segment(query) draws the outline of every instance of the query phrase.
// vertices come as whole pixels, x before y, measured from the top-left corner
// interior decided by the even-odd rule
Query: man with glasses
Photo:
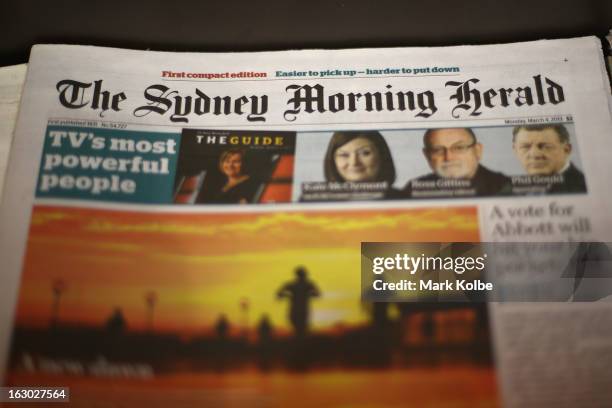
[[[510,179],[501,173],[492,171],[480,164],[484,146],[478,142],[472,128],[443,128],[441,129],[430,129],[425,132],[423,139],[423,152],[433,172],[410,181],[403,190],[405,194],[414,198],[427,197],[488,196],[510,192]]]
[[[562,177],[548,177],[552,180],[547,187],[547,192],[586,192],[585,176],[570,160],[572,149],[569,134],[565,126],[561,124],[545,124],[543,125],[527,125],[513,127],[513,149],[519,161],[528,175],[544,180],[549,176],[555,176],[559,175]]]

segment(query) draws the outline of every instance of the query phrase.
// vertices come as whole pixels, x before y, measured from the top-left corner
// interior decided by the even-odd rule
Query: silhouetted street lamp
[[[147,322],[148,330],[151,331],[153,330],[153,323],[154,309],[156,305],[158,298],[157,293],[153,291],[150,291],[146,293],[145,298],[148,314]]]
[[[60,300],[62,295],[66,290],[66,284],[64,280],[60,279],[57,279],[52,282],[53,300],[52,309],[51,326],[56,326],[59,322],[59,312]]]
[[[240,301],[240,307],[243,317],[243,337],[246,339],[244,340],[248,339],[248,315],[250,304],[249,299],[245,297],[243,297]]]

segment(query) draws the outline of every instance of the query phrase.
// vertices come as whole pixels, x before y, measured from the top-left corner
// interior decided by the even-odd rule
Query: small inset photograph
[[[537,123],[519,125],[512,127],[512,149],[516,161],[520,164],[521,170],[517,175],[512,177],[512,190],[514,194],[521,195],[586,193],[587,189],[585,177],[579,155],[575,138],[575,132],[573,123]]]
[[[379,200],[404,198],[400,189],[401,176],[397,163],[401,158],[402,151],[411,151],[402,146],[401,136],[375,130],[361,130],[331,132],[304,132],[298,134],[298,141],[296,171],[296,183],[293,188],[295,201],[310,202],[360,200]]]
[[[181,144],[174,189],[174,203],[181,204],[246,204],[291,202],[295,146],[295,132],[214,130],[204,129],[184,129],[181,136]]]

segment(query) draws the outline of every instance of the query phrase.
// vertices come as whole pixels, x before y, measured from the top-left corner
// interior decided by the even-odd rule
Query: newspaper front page
[[[70,387],[70,401],[77,406],[116,406],[145,403],[150,406],[237,405],[279,406],[348,405],[397,406],[408,401],[421,406],[610,406],[611,325],[608,280],[572,279],[555,303],[361,302],[361,245],[365,242],[603,242],[612,242],[612,205],[609,200],[612,142],[610,91],[599,39],[590,37],[503,45],[210,54],[148,52],[80,46],[42,45],[33,47],[7,173],[0,217],[0,255],[3,279],[0,361],[5,367],[5,385]],[[522,280],[533,271],[515,267]]]

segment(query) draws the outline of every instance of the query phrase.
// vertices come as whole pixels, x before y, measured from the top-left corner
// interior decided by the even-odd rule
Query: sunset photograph
[[[361,301],[361,242],[479,242],[477,211],[472,207],[428,209],[342,210],[321,209],[277,212],[151,213],[48,206],[36,206],[33,212],[16,316],[8,381],[23,384],[37,382],[73,384],[74,398],[90,399],[101,392],[105,401],[117,401],[123,394],[180,385],[190,389],[203,388],[221,393],[245,386],[254,391],[253,401],[260,401],[259,390],[273,388],[266,397],[288,402],[297,383],[314,391],[302,406],[317,404],[320,398],[342,401],[354,394],[351,384],[362,383],[363,399],[374,390],[389,390],[390,406],[402,396],[397,387],[431,378],[428,386],[445,388],[449,394],[415,393],[425,402],[477,400],[484,406],[496,406],[496,392],[485,304],[407,303],[367,303]],[[120,375],[124,384],[111,395],[101,391]],[[469,387],[457,389],[457,381]]]

